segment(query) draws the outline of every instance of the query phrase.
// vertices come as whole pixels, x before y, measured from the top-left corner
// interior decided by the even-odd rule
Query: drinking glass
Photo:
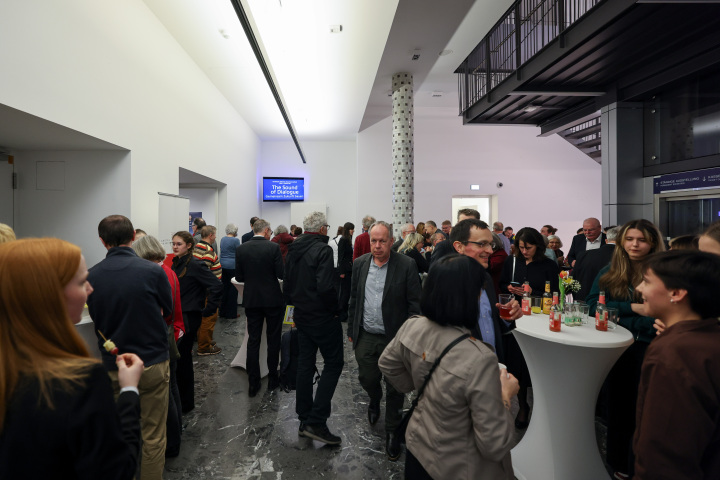
[[[511,294],[501,294],[498,296],[499,304],[500,304],[499,311],[500,318],[504,320],[510,320],[512,319],[510,314],[511,308],[509,304],[512,300],[514,296]]]
[[[542,297],[536,296],[532,296],[531,299],[531,305],[532,313],[535,314],[540,314],[542,311]]]
[[[589,306],[583,303],[579,305],[582,324],[587,325],[588,324],[590,319],[589,312]]]
[[[617,327],[618,323],[618,309],[616,308],[607,308],[608,330],[613,330]]]

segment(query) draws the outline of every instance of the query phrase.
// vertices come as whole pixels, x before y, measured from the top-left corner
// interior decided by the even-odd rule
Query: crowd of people
[[[593,316],[601,297],[608,308],[617,308],[619,326],[632,333],[634,340],[609,372],[599,402],[607,429],[607,462],[615,479],[720,478],[720,361],[714,351],[720,339],[720,307],[713,300],[720,287],[720,222],[713,223],[700,235],[674,238],[667,243],[655,224],[643,218],[603,229],[598,219],[587,218],[566,252],[554,226],[514,228],[482,222],[477,210],[460,209],[456,220],[402,225],[395,239],[392,225],[368,215],[360,221],[361,233],[353,240],[355,225],[347,221],[331,239],[325,213],[313,212],[289,228],[253,216],[249,231],[238,240],[238,226],[229,223],[217,247],[217,228],[196,217],[191,230],[174,233],[169,257],[161,243],[120,215],[107,216],[98,224],[98,236],[108,255],[88,270],[79,247],[58,239],[17,239],[10,228],[0,224],[0,478],[39,478],[53,474],[65,478],[132,478],[161,479],[165,458],[180,454],[183,416],[195,408],[193,355],[215,355],[222,352],[212,337],[217,318],[237,319],[238,292],[232,281],[244,284],[242,304],[246,318],[248,395],[254,397],[261,391],[260,344],[264,327],[267,337],[268,392],[281,386],[280,358],[282,325],[287,306],[293,306],[298,352],[294,382],[299,435],[330,445],[343,443],[328,427],[333,395],[345,364],[344,337],[349,341],[358,367],[358,382],[368,396],[367,421],[375,426],[384,410],[387,458],[396,462],[406,444],[405,478],[514,478],[510,453],[517,432],[533,421],[528,392],[532,384],[524,354],[511,333],[521,315],[522,295],[558,291],[560,271],[567,270],[581,285],[574,298],[586,302]],[[96,331],[101,360],[95,361],[75,328],[86,305]],[[416,391],[408,422],[403,417],[407,392]],[[316,380],[317,352],[323,356],[323,368]],[[512,296],[505,306],[497,302],[500,293]],[[512,398],[517,397],[519,412],[511,415]],[[510,312],[500,318],[501,305]]]

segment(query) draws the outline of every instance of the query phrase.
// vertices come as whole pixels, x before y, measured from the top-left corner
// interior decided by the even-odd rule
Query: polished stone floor
[[[245,370],[228,366],[241,346],[246,317],[240,307],[238,319],[219,319],[213,336],[223,351],[219,355],[194,357],[196,382],[196,408],[184,416],[184,433],[179,457],[166,460],[165,480],[196,479],[396,479],[403,478],[404,454],[397,463],[389,461],[384,451],[385,437],[383,415],[374,427],[367,422],[367,397],[357,379],[357,365],[347,340],[345,347],[345,367],[333,399],[332,414],[327,423],[331,431],[342,438],[341,446],[331,447],[297,435],[298,423],[295,411],[295,392],[286,393],[279,389],[272,392],[266,392],[267,379],[263,379],[263,388],[255,398],[247,397],[248,382]],[[322,371],[322,359],[318,355],[318,369]],[[523,433],[518,432],[517,442]]]

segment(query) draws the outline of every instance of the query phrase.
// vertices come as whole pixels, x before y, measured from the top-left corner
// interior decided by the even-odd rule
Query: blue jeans
[[[331,413],[331,401],[344,365],[343,334],[340,322],[330,317],[320,325],[308,326],[304,327],[297,323],[299,351],[296,384],[296,412],[301,422],[314,425],[320,424],[325,425]],[[313,400],[313,375],[315,370],[316,356],[319,349],[324,361],[324,366],[317,387]]]

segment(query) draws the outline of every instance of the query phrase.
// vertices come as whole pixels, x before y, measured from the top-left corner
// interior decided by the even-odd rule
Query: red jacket
[[[164,263],[161,265],[170,282],[173,301],[173,312],[164,317],[165,320],[168,326],[172,324],[174,328],[175,341],[177,342],[184,333],[184,325],[182,311],[180,292],[180,287],[178,279],[174,271]]]
[[[284,232],[274,236],[271,241],[279,245],[283,261],[284,263],[285,261],[288,249],[288,245],[296,239],[288,233]]]
[[[369,233],[365,232],[357,236],[354,244],[353,251],[353,262],[359,257],[367,253],[370,253],[370,246]]]

